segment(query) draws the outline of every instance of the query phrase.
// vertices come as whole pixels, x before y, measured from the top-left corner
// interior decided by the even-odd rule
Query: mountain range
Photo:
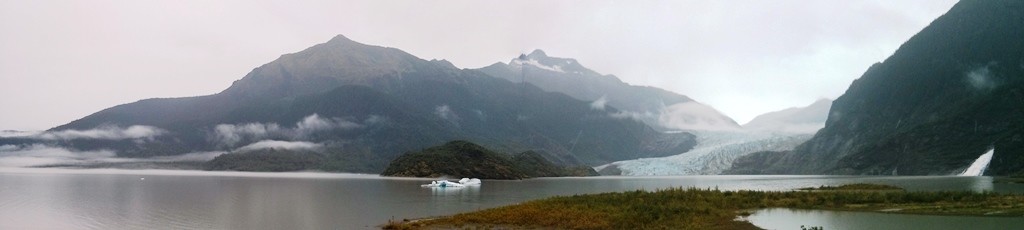
[[[553,57],[540,50],[478,69],[462,69],[445,60],[424,60],[398,49],[362,44],[341,36],[259,66],[218,94],[192,97],[147,99],[109,108],[43,132],[0,132],[0,152],[22,156],[56,148],[63,151],[51,155],[80,161],[103,157],[189,159],[223,154],[210,169],[318,170],[379,173],[398,155],[461,139],[501,153],[530,153],[559,166],[599,166],[601,173],[622,175],[707,174],[846,174],[869,175],[954,175],[963,171],[984,153],[994,150],[986,175],[1024,175],[1024,41],[1024,2],[1008,0],[962,0],[906,42],[888,58],[871,66],[835,101],[821,100],[808,106],[764,114],[741,126],[715,109],[683,95],[653,87],[631,85],[585,67],[574,59]],[[291,166],[268,165],[266,161],[285,162]]]
[[[461,69],[444,60],[424,60],[397,49],[362,44],[339,35],[329,41],[292,54],[287,54],[255,69],[220,93],[197,97],[148,99],[109,108],[39,134],[0,139],[0,146],[23,146],[42,143],[82,151],[113,151],[120,157],[144,157],[177,155],[194,152],[221,151],[237,154],[258,149],[313,151],[324,156],[304,159],[324,159],[316,169],[356,172],[381,172],[388,162],[403,153],[456,140],[469,140],[500,152],[513,153],[535,150],[553,163],[564,165],[596,165],[620,160],[671,155],[687,151],[696,144],[694,135],[685,132],[669,133],[659,132],[642,122],[618,116],[622,111],[612,107],[595,108],[592,102],[579,100],[561,93],[545,91],[531,84],[523,84],[493,77],[477,70]]]

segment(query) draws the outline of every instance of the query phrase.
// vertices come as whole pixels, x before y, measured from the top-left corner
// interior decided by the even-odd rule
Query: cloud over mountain
[[[338,129],[343,130],[355,129],[363,127],[363,125],[340,118],[322,118],[317,114],[311,114],[296,123],[293,128],[283,127],[275,123],[256,123],[234,124],[220,124],[215,126],[212,141],[216,142],[226,147],[233,147],[243,142],[249,141],[250,142],[269,139],[303,140],[316,133]],[[383,118],[377,117],[367,118],[367,122],[378,122]]]
[[[141,125],[133,125],[126,128],[122,128],[117,126],[102,126],[94,129],[82,130],[73,130],[47,131],[32,135],[27,135],[22,137],[47,140],[63,140],[86,139],[114,140],[135,139],[141,139],[150,138],[162,135],[166,133],[166,131],[157,127]]]

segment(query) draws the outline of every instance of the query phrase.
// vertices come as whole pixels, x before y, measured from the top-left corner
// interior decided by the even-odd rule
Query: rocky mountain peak
[[[613,76],[605,76],[581,65],[577,60],[570,58],[550,57],[542,49],[537,49],[526,55],[521,55],[517,58],[512,59],[508,64],[510,68],[520,68],[523,64],[540,70],[577,75],[582,75],[599,77],[603,78],[616,78],[613,80],[618,81],[618,79]]]
[[[339,44],[354,43],[358,43],[341,34],[338,34],[327,42],[329,44]]]
[[[390,81],[385,78],[398,78],[411,73],[438,73],[421,75],[432,77],[437,77],[445,75],[440,73],[456,70],[454,66],[444,61],[433,62],[421,59],[398,49],[364,44],[354,41],[343,35],[337,35],[328,41],[295,53],[282,55],[280,58],[255,69],[242,79],[237,81],[226,91],[244,94],[277,97],[297,95],[321,92],[346,84],[368,85],[385,84]]]

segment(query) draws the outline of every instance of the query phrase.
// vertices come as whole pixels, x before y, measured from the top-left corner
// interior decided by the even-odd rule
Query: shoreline
[[[840,186],[827,189],[814,188],[779,192],[742,190],[738,191],[724,191],[712,189],[678,188],[653,191],[638,191],[551,197],[500,207],[446,216],[429,217],[385,223],[379,227],[386,229],[423,229],[476,227],[581,229],[626,229],[649,228],[698,229],[760,229],[744,218],[760,210],[775,208],[811,210],[865,212],[893,214],[1018,218],[1024,217],[1024,194],[1007,194],[987,192],[942,191],[924,192],[909,192],[889,186],[844,188]]]

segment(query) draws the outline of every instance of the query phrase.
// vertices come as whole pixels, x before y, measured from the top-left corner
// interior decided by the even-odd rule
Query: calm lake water
[[[157,170],[69,169],[40,169],[0,168],[0,229],[324,229],[372,229],[390,219],[416,218],[444,215],[489,208],[552,196],[680,187],[718,188],[725,190],[787,190],[804,187],[865,182],[896,185],[911,190],[968,190],[1024,193],[1024,185],[995,183],[988,177],[860,177],[838,176],[705,176],[637,177],[545,178],[516,181],[484,181],[482,187],[454,189],[420,188],[420,184],[429,183],[428,179],[388,178],[370,175],[317,173],[254,173]],[[773,210],[753,215],[778,216]],[[828,219],[833,215],[825,213],[813,218]],[[987,221],[987,219],[965,217],[966,221]],[[801,219],[795,223],[809,224],[819,223]]]
[[[800,210],[777,208],[757,211],[746,219],[761,228],[770,229],[800,229],[801,225],[808,226],[819,226],[829,230],[854,230],[903,229],[952,230],[977,229],[1017,229],[1024,228],[1024,217],[975,217],[953,216],[921,215],[839,211],[807,210]]]

